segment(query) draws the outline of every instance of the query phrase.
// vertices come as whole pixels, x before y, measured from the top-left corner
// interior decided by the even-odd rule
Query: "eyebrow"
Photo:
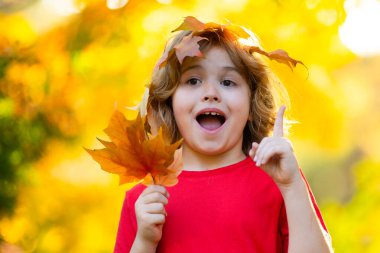
[[[200,65],[194,64],[196,65],[191,65],[182,69],[181,71],[181,75],[182,74],[192,69],[202,68],[201,65]]]
[[[198,64],[194,64],[184,68],[181,72],[181,74],[182,74],[192,69],[195,69],[202,68],[202,66]],[[230,71],[238,72],[236,73],[240,74],[240,72],[236,67],[232,66],[225,66],[221,68],[227,72]]]

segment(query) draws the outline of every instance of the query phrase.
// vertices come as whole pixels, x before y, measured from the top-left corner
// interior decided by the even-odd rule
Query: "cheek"
[[[182,127],[180,126],[182,125],[184,120],[189,117],[189,111],[191,107],[190,103],[188,98],[186,98],[186,91],[185,93],[183,89],[178,88],[174,93],[172,97],[172,101],[173,113],[178,127]]]
[[[247,84],[247,88],[245,92],[244,93],[242,101],[242,108],[245,108],[244,111],[246,115],[247,119],[247,120],[251,120],[251,114],[250,116],[251,106],[251,99],[252,99],[250,94],[251,94]]]
[[[177,117],[183,109],[182,108],[183,104],[181,103],[182,97],[181,91],[177,89],[174,93],[172,97],[172,105],[174,116]]]
[[[251,104],[250,97],[248,92],[238,92],[240,93],[234,95],[230,100],[230,104],[232,107],[234,111],[234,113],[238,114],[242,119],[242,120],[249,119],[250,115],[250,108]],[[238,98],[240,99],[235,99]]]

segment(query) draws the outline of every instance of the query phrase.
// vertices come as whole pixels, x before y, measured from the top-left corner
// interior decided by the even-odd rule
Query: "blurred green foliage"
[[[55,138],[65,139],[74,137],[73,135],[65,133],[54,123],[49,121],[45,110],[41,109],[42,104],[38,104],[30,96],[27,83],[23,83],[23,79],[17,80],[11,80],[6,76],[6,72],[11,65],[24,64],[28,66],[38,63],[29,50],[21,49],[16,45],[7,44],[0,48],[0,129],[1,136],[0,141],[0,202],[0,219],[5,215],[9,215],[13,214],[19,192],[19,185],[22,183],[24,174],[23,171],[32,163],[42,157],[47,143],[50,139]],[[51,84],[47,82],[45,86],[47,90]],[[24,75],[21,71],[20,76]],[[69,108],[67,112],[70,113]]]

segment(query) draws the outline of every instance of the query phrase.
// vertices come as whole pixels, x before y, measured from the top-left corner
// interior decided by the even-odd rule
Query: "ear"
[[[253,121],[253,117],[252,113],[253,115],[252,111],[249,112],[248,121]]]

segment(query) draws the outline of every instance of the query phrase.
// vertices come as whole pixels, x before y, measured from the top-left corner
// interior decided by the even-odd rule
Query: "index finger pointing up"
[[[273,136],[278,137],[283,137],[283,123],[284,113],[286,108],[283,104],[279,109],[279,110],[276,117],[275,124],[274,122]]]

